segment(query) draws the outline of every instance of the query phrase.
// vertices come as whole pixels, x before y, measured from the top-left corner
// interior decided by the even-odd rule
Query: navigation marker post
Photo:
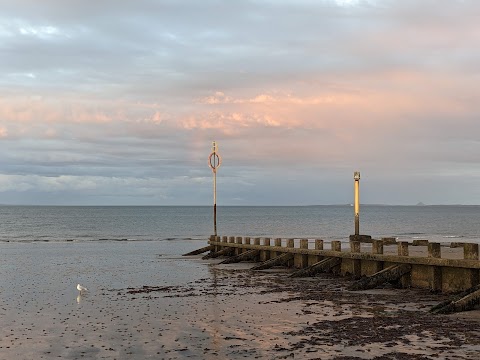
[[[370,243],[372,240],[370,235],[360,235],[360,214],[359,216],[360,208],[359,190],[360,172],[355,170],[354,175],[354,202],[353,207],[354,205],[355,227],[355,233],[349,237],[350,241],[355,241],[366,242]],[[354,244],[354,246],[358,246],[358,244]]]
[[[356,171],[355,173],[354,171],[354,205],[355,225],[355,234],[357,237],[360,233],[359,232],[359,209],[360,205],[359,198],[359,190],[360,172]]]
[[[221,158],[219,154],[217,153],[218,149],[217,145],[215,141],[213,141],[212,152],[209,156],[209,166],[212,170],[213,174],[213,205],[214,203],[213,210],[214,232],[215,237],[217,236],[216,213],[216,175],[218,167],[220,167],[221,163]]]

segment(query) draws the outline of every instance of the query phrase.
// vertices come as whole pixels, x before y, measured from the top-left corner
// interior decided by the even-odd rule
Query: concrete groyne
[[[374,240],[367,244],[356,241],[345,243],[334,241],[327,243],[320,239],[281,239],[222,236],[211,236],[208,247],[204,248],[204,252],[209,251],[208,258],[222,256],[226,257],[225,262],[255,261],[260,263],[252,269],[264,269],[276,266],[284,266],[296,269],[290,276],[310,276],[320,272],[329,272],[341,276],[349,276],[368,285],[358,284],[352,288],[358,289],[374,287],[389,281],[399,287],[413,287],[448,293],[464,291],[480,284],[479,245],[473,243],[451,244],[448,248],[437,242],[423,242],[419,245],[401,241],[392,243],[392,239]]]

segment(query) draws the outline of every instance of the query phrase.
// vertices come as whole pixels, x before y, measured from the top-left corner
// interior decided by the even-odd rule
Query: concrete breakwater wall
[[[424,288],[448,293],[464,291],[480,284],[480,276],[479,245],[472,243],[452,244],[450,248],[438,243],[424,241],[419,247],[410,243],[381,240],[373,240],[368,244],[353,240],[346,244],[336,240],[327,243],[320,239],[280,239],[225,236],[211,236],[209,242],[210,257],[227,256],[231,263],[247,259],[259,262],[265,266],[256,266],[252,269],[262,269],[279,265],[298,269],[298,276],[308,276],[320,271],[328,271],[338,275],[351,276],[356,279],[368,279],[371,287],[386,281],[393,282],[400,287]]]

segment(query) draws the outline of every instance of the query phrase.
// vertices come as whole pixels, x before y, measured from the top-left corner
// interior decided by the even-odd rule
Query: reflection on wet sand
[[[219,353],[221,344],[220,339],[220,335],[219,328],[220,324],[219,313],[220,309],[219,308],[219,302],[217,297],[218,293],[217,284],[217,273],[213,266],[209,266],[209,272],[212,278],[212,283],[213,293],[210,298],[211,302],[212,323],[211,330],[212,347],[215,353]],[[206,301],[209,301],[208,297]]]
[[[23,248],[18,251],[26,266],[15,268],[15,256],[0,255],[2,270],[0,300],[0,359],[60,358],[69,359],[100,358],[104,359],[183,358],[218,359],[265,358],[270,359],[300,358],[304,359],[349,357],[354,359],[433,358],[477,359],[480,354],[480,340],[479,323],[450,316],[431,316],[426,310],[443,299],[441,295],[410,290],[384,289],[353,293],[344,290],[348,280],[322,275],[314,279],[289,279],[284,271],[250,272],[250,264],[219,265],[214,261],[202,261],[198,258],[185,260],[174,256],[159,259],[155,254],[157,244],[147,244],[145,249],[111,247],[100,253],[97,245],[87,245],[83,251],[88,253],[79,264],[67,260],[69,255],[78,257],[78,250],[70,252],[70,248],[52,250],[53,244],[45,258],[38,262],[38,250],[29,252]],[[81,280],[96,290],[88,294],[78,294],[72,286],[72,278],[64,274],[80,274]],[[60,251],[65,259],[60,263],[54,263]],[[109,251],[118,251],[110,258],[104,256]]]

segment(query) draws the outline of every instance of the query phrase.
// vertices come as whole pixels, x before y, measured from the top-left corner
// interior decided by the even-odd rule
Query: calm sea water
[[[0,206],[0,241],[23,242],[53,241],[57,242],[72,241],[78,242],[91,241],[150,241],[205,240],[213,233],[212,207],[100,207],[14,206]],[[290,207],[218,207],[218,235],[262,237],[303,238],[315,238],[347,240],[349,235],[353,232],[353,208],[349,206],[295,206]],[[458,241],[480,241],[480,206],[370,206],[361,207],[361,233],[376,237],[393,236],[403,240],[416,239],[428,239],[434,241],[452,241],[452,239],[463,239]]]
[[[167,358],[241,359],[247,357],[242,351],[248,342],[248,358],[279,358],[277,345],[290,346],[291,338],[287,334],[299,330],[313,318],[310,312],[302,319],[298,306],[303,302],[290,303],[279,301],[290,293],[262,292],[261,282],[279,279],[258,277],[255,288],[238,286],[239,278],[250,284],[252,274],[235,265],[240,277],[234,277],[231,270],[199,257],[182,257],[184,253],[203,247],[212,231],[212,209],[208,207],[44,207],[2,206],[0,213],[0,360],[45,358],[80,359],[87,358],[124,359]],[[316,206],[312,207],[219,207],[218,212],[218,234],[231,236],[315,238],[347,240],[353,229],[353,209],[349,206]],[[480,241],[479,207],[409,207],[363,206],[361,210],[361,232],[377,236],[394,236],[404,239],[424,238],[439,241]],[[141,288],[147,285],[174,288],[176,297],[166,290],[140,296],[126,294],[126,288]],[[321,322],[326,314],[341,316],[351,312],[342,305],[327,302],[320,315],[312,315]],[[76,289],[77,282],[90,289],[84,297]],[[342,350],[332,350],[328,359],[332,359]],[[421,345],[426,348],[430,345],[428,336]]]

